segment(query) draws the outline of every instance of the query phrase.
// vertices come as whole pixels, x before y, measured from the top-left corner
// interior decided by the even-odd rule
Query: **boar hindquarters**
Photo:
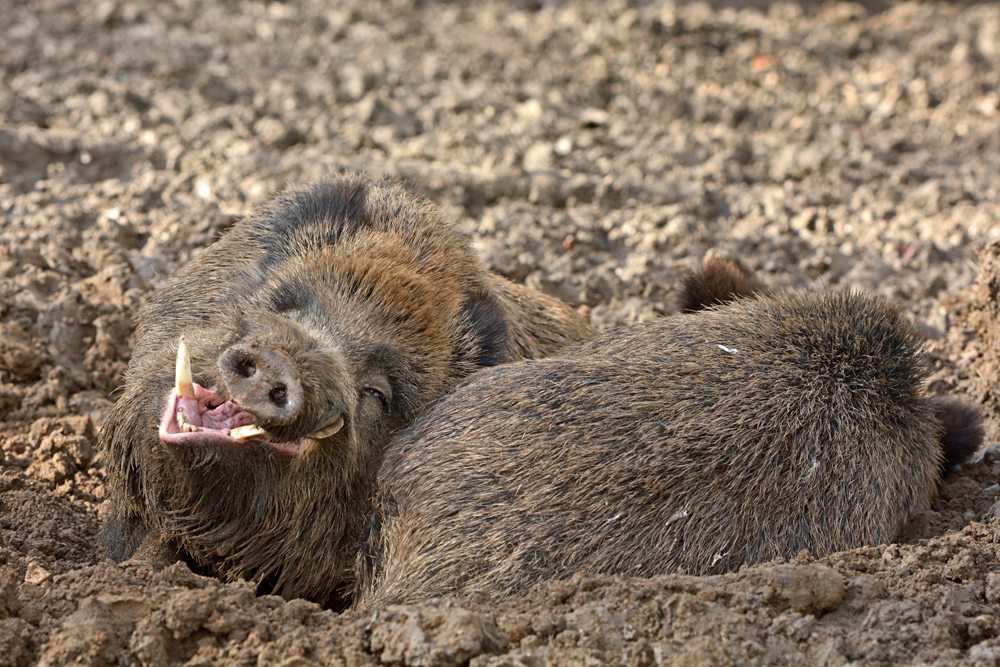
[[[375,519],[358,565],[363,607],[447,595],[469,596],[484,592],[496,599],[523,594],[535,582],[568,577],[575,572],[649,576],[683,570],[690,574],[719,573],[807,549],[816,555],[893,540],[911,514],[927,507],[940,477],[942,427],[922,386],[926,375],[919,337],[896,308],[873,296],[843,292],[764,297],[617,331],[548,359],[509,365],[481,372],[395,439],[387,452],[380,475]]]

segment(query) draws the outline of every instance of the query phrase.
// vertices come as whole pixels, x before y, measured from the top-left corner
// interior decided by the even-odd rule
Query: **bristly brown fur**
[[[706,261],[701,268],[688,274],[684,280],[679,305],[682,313],[691,313],[717,305],[724,304],[737,299],[763,293],[763,288],[748,269],[736,259],[727,257],[716,257]]]
[[[179,554],[206,573],[270,582],[274,592],[334,604],[352,585],[354,559],[368,517],[376,472],[388,439],[473,371],[485,366],[544,356],[595,333],[589,324],[563,303],[487,272],[477,260],[467,240],[442,220],[436,207],[389,184],[340,175],[301,190],[287,192],[232,229],[155,293],[139,313],[136,347],[129,366],[124,394],[111,412],[101,436],[112,508],[104,533],[110,556],[119,561],[137,552]],[[346,416],[344,429],[321,447],[288,460],[263,443],[211,443],[196,447],[172,447],[159,440],[158,427],[173,380],[174,356],[179,335],[186,336],[196,382],[226,398],[229,377],[222,361],[240,350],[263,350],[299,375],[306,398],[293,421],[266,423],[267,432],[291,439],[317,430],[333,405]],[[392,397],[382,403],[364,390],[372,376],[387,384]]]
[[[731,305],[620,330],[545,360],[507,365],[479,373],[392,441],[379,474],[378,496],[366,546],[358,560],[361,608],[442,596],[516,597],[541,580],[566,578],[576,572],[649,576],[681,570],[691,574],[718,573],[807,549],[816,555],[891,541],[911,515],[929,506],[941,474],[941,427],[923,388],[926,372],[919,335],[895,307],[874,296],[836,291],[741,300]]]

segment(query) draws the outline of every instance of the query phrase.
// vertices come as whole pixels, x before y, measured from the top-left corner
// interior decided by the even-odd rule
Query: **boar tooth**
[[[179,428],[186,432],[195,432],[203,430],[202,428],[187,421],[182,408],[179,408],[176,417],[176,421]]]
[[[181,336],[179,341],[176,362],[175,379],[176,389],[178,397],[187,398],[195,398],[190,362],[190,356],[183,336]]]
[[[321,439],[328,438],[337,433],[341,430],[344,424],[344,420],[343,416],[339,416],[336,421],[313,433],[306,437],[314,439]]]
[[[244,425],[231,429],[229,435],[235,439],[244,440],[255,438],[264,435],[266,431],[255,425]]]

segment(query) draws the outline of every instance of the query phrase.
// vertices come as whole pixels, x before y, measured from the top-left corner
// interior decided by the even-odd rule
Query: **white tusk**
[[[176,389],[178,397],[187,398],[195,398],[195,394],[192,377],[189,353],[183,336],[181,336],[179,341],[176,361],[175,380]]]
[[[234,438],[240,440],[245,440],[259,437],[265,434],[265,431],[256,425],[246,425],[234,428],[229,431],[229,435]]]
[[[308,438],[317,439],[323,439],[331,437],[340,431],[344,424],[344,419],[342,415],[339,415],[336,421],[309,435]]]

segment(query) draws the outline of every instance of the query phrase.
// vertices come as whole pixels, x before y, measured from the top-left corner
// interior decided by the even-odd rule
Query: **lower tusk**
[[[340,431],[344,425],[344,419],[342,415],[336,419],[336,421],[313,433],[306,437],[314,439],[323,439],[331,437]]]
[[[178,345],[175,372],[175,381],[177,396],[183,398],[195,398],[195,394],[192,377],[189,353],[187,347],[184,337],[181,335]]]
[[[259,437],[264,435],[266,431],[255,425],[245,425],[234,428],[229,431],[229,435],[234,438],[240,440],[245,440]]]

